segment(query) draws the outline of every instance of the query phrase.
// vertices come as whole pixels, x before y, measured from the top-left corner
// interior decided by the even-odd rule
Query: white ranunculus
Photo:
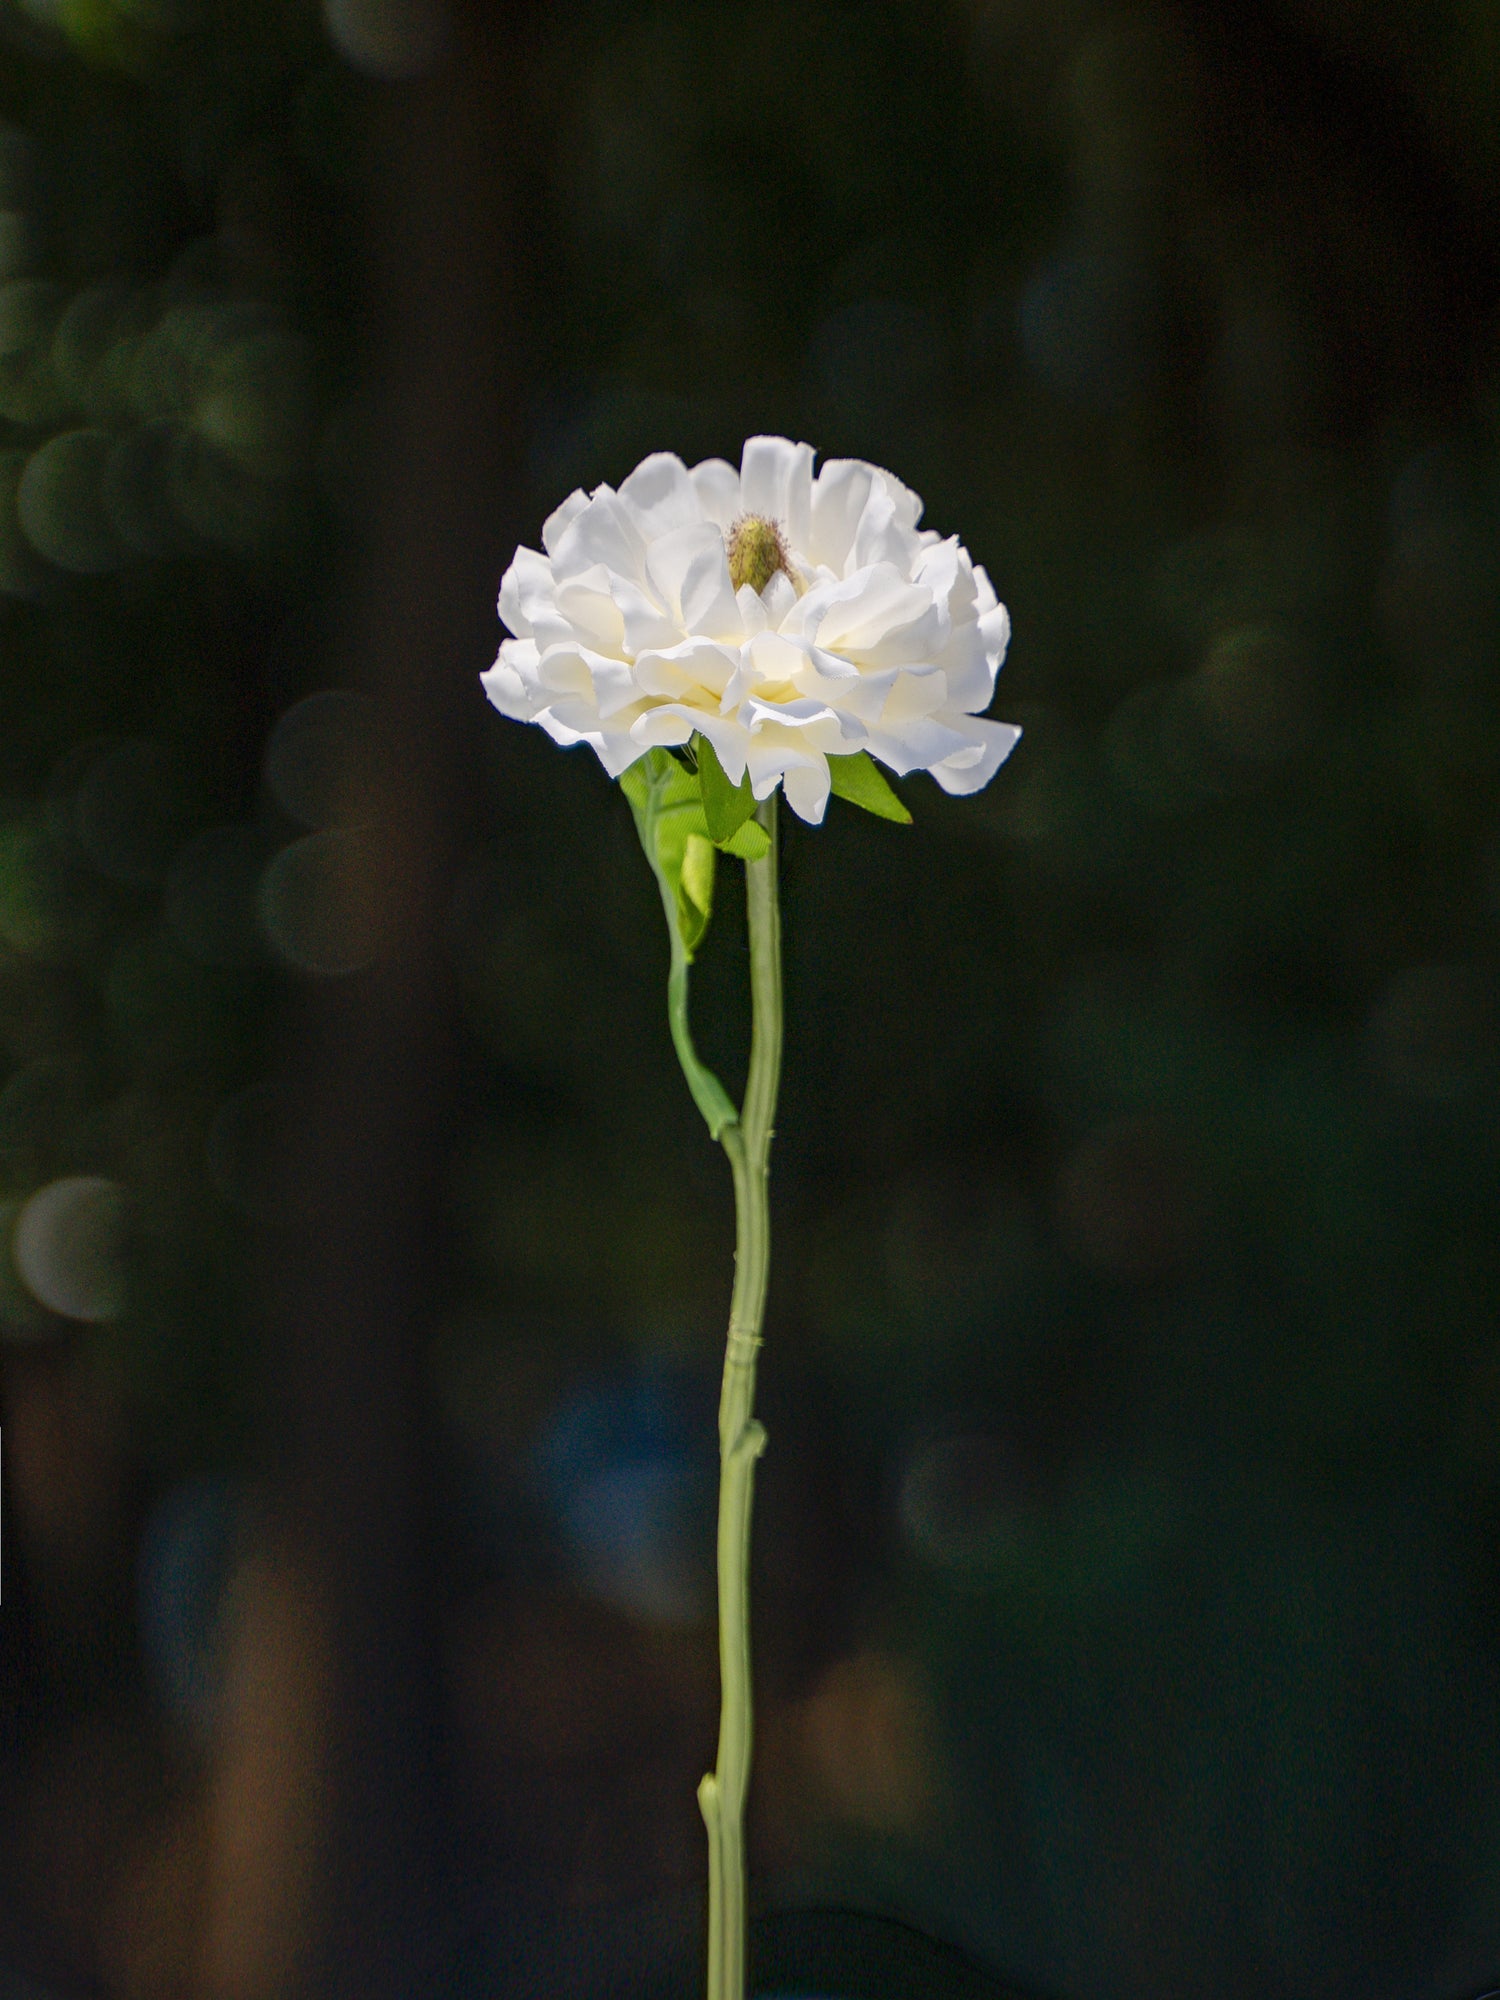
[[[739,471],[715,458],[689,469],[672,453],[651,454],[616,490],[575,491],[544,524],[544,553],[521,547],[502,581],[498,611],[510,633],[482,685],[502,714],[538,724],[561,745],[589,742],[614,778],[654,746],[679,746],[701,731],[736,785],[748,770],[757,799],[783,784],[790,805],[807,822],[822,820],[830,790],[829,757],[865,751],[900,775],[926,768],[949,793],[971,793],[985,785],[1016,743],[1019,729],[983,718],[1008,641],[1009,619],[987,576],[959,541],[919,528],[922,501],[891,474],[860,460],[829,460],[814,477],[812,448],[772,436],[747,440]]]

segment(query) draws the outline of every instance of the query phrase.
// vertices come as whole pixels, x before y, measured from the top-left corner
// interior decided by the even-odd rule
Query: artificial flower
[[[614,778],[656,747],[681,748],[699,734],[711,744],[728,779],[763,800],[780,784],[792,809],[811,824],[822,821],[831,787],[829,759],[865,752],[899,775],[926,769],[950,793],[971,793],[986,785],[1019,738],[1017,727],[984,718],[1009,637],[1009,619],[985,571],[958,540],[921,528],[922,500],[891,474],[862,460],[831,459],[815,474],[813,448],[778,437],[753,437],[744,446],[739,470],[716,458],[689,468],[674,453],[653,453],[616,489],[575,490],[544,524],[541,551],[520,547],[502,582],[498,611],[510,634],[481,683],[502,714],[537,724],[561,745],[588,743]]]

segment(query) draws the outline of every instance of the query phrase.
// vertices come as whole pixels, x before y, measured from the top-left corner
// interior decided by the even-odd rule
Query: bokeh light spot
[[[0,287],[0,416],[16,424],[31,425],[47,421],[60,413],[62,400],[51,360],[51,344],[62,306],[63,294],[58,286],[41,280],[17,279]]]
[[[326,689],[305,697],[281,715],[268,741],[263,767],[266,783],[278,805],[291,818],[312,829],[324,830],[349,823],[360,816],[363,788],[360,782],[374,747],[374,719],[367,700],[350,690]]]
[[[58,434],[30,457],[17,488],[17,515],[23,531],[36,550],[61,569],[92,575],[116,568],[123,554],[104,503],[101,487],[113,442],[105,431],[85,428]]]
[[[125,1205],[117,1183],[99,1176],[68,1176],[50,1183],[27,1200],[16,1218],[10,1244],[17,1272],[32,1295],[54,1313],[89,1324],[117,1318],[125,1302],[122,1257]]]
[[[369,964],[380,948],[382,928],[376,845],[369,833],[357,830],[318,831],[287,845],[266,868],[258,894],[259,921],[276,952],[291,967],[314,976],[345,976]]]
[[[352,66],[379,79],[395,81],[417,77],[432,68],[443,57],[448,41],[448,17],[441,0],[323,0],[324,21],[330,40]]]

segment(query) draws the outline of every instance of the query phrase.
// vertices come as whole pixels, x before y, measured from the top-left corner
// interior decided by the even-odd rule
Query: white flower
[[[482,685],[502,714],[538,724],[561,745],[589,742],[614,778],[654,746],[679,746],[701,731],[735,785],[748,773],[756,799],[783,783],[789,804],[807,822],[822,820],[830,790],[828,757],[865,751],[900,775],[926,768],[949,793],[972,793],[986,784],[1020,736],[1015,726],[983,719],[1009,636],[1009,619],[986,574],[957,539],[919,529],[922,501],[892,475],[860,460],[831,460],[813,478],[813,448],[772,436],[747,440],[739,471],[715,458],[689,469],[672,453],[651,454],[616,490],[575,491],[544,524],[544,553],[521,547],[502,581],[498,611],[510,633]]]

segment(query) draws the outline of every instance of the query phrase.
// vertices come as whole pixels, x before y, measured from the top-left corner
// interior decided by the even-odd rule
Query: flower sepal
[[[828,762],[832,794],[870,813],[896,823],[909,825],[913,823],[912,815],[865,751],[859,751],[849,755],[829,755]]]
[[[724,771],[711,742],[702,734],[694,736],[699,783],[708,832],[716,845],[727,848],[744,825],[751,820],[755,806],[748,769],[738,785],[733,784]]]

